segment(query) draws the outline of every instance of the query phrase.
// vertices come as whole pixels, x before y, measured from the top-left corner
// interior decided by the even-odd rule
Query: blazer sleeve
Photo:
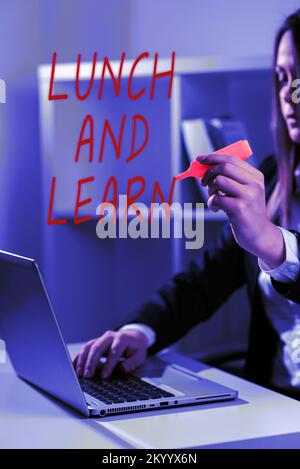
[[[290,282],[281,282],[271,277],[271,282],[276,291],[283,296],[288,299],[296,303],[300,304],[300,271],[296,279]],[[272,153],[265,159],[259,169],[265,174],[266,178],[266,196],[270,195],[271,191],[274,186],[278,176],[278,170],[275,157]],[[294,233],[297,238],[298,248],[298,253],[300,253],[300,233],[293,229],[289,229],[290,232]],[[270,180],[273,180],[273,184],[269,184]]]
[[[245,283],[244,260],[243,251],[235,241],[228,220],[222,228],[219,235],[215,241],[211,241],[207,246],[202,248],[200,253],[189,265],[187,269],[173,276],[170,281],[157,291],[155,295],[138,310],[135,316],[125,323],[142,323],[151,327],[156,332],[156,341],[148,350],[148,354],[153,354],[175,342],[186,334],[196,324],[209,318],[231,294]],[[116,330],[125,324],[119,324]]]
[[[271,277],[271,282],[276,291],[286,298],[296,303],[300,304],[300,271],[295,280],[287,283],[287,282],[283,283]],[[289,229],[290,232],[294,233],[297,239],[298,249],[298,253],[300,253],[300,233],[293,229]]]

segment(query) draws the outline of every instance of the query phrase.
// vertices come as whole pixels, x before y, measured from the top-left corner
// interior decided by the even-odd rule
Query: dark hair
[[[300,62],[300,9],[287,17],[278,31],[275,40],[273,56],[273,68],[274,72],[273,83],[272,112],[271,126],[274,140],[278,169],[278,181],[268,201],[267,208],[268,216],[271,218],[279,207],[280,222],[282,226],[287,226],[290,213],[290,205],[292,194],[294,189],[293,180],[293,175],[298,156],[300,157],[299,145],[292,141],[289,136],[287,127],[282,115],[279,99],[279,85],[277,76],[275,69],[279,45],[281,39],[285,32],[289,31],[291,32],[297,56]]]

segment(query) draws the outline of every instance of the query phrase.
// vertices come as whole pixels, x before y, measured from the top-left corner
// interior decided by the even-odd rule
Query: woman
[[[100,357],[105,354],[107,358],[101,374],[103,378],[108,377],[116,366],[120,357],[124,358],[121,366],[124,371],[130,372],[142,364],[148,353],[152,354],[175,342],[195,325],[211,316],[224,301],[243,284],[247,285],[252,314],[245,374],[248,379],[300,398],[300,269],[299,265],[300,251],[300,200],[300,177],[298,182],[296,169],[300,159],[300,106],[297,102],[293,80],[297,78],[300,61],[300,9],[287,18],[277,34],[274,50],[274,96],[272,121],[276,152],[276,158],[269,155],[258,170],[246,162],[229,155],[208,154],[198,157],[201,163],[213,164],[202,180],[202,184],[209,187],[208,207],[213,211],[222,210],[227,214],[228,220],[216,241],[203,248],[197,259],[191,262],[188,270],[174,276],[170,283],[161,288],[153,299],[144,305],[129,324],[106,333],[86,344],[74,361],[77,374],[88,378],[93,376]]]

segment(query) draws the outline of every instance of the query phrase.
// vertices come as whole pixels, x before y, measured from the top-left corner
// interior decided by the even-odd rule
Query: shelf
[[[227,221],[228,219],[228,218],[224,211],[214,212],[210,211],[209,209],[205,209],[204,213],[204,217],[206,221]]]
[[[228,219],[224,211],[214,212],[206,208],[204,211],[204,221],[209,222],[225,221]],[[57,212],[53,214],[53,219],[67,219],[70,223],[74,218],[74,214],[70,212],[66,212],[58,213]],[[184,216],[190,219],[195,219],[196,215],[195,216],[196,209],[185,211]],[[82,213],[79,218],[84,218],[82,217],[90,216],[92,221],[97,221],[99,215],[87,213]],[[126,216],[129,221],[136,217],[136,215],[130,215],[132,214]],[[117,213],[117,219],[124,217],[124,213]],[[173,214],[171,214],[171,218],[173,218]],[[154,219],[158,217],[154,215]]]

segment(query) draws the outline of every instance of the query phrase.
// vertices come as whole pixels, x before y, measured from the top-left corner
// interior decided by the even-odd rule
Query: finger
[[[214,205],[214,199],[216,194],[214,194],[210,196],[207,202],[207,204],[209,209],[214,212],[218,212],[219,210],[219,208],[218,207]]]
[[[215,164],[213,165],[224,163],[230,163],[236,166],[243,168],[249,172],[253,174],[254,174],[258,171],[255,167],[251,165],[246,161],[229,154],[223,154],[209,153],[204,155],[200,155],[196,157],[196,160],[204,164]]]
[[[230,178],[242,184],[248,184],[256,180],[259,176],[251,174],[246,170],[237,166],[227,162],[228,163],[223,163],[216,165],[213,167],[208,169],[202,179],[201,185],[205,186],[211,178],[221,174]]]
[[[127,346],[127,341],[125,336],[116,336],[113,341],[109,350],[106,362],[101,372],[101,377],[105,379],[105,378],[109,377],[112,372],[118,363],[120,358],[123,354]]]
[[[208,182],[208,188],[209,186],[208,195],[212,195],[218,192],[219,190],[223,192],[227,195],[235,197],[239,197],[243,196],[245,190],[247,190],[247,186],[239,183],[225,176],[221,175],[217,175],[216,177],[212,178]]]
[[[257,177],[257,174],[261,172],[245,161],[239,159],[231,155],[221,155],[209,154],[204,156],[204,158],[200,156],[196,158],[200,163],[208,164],[209,166],[204,176],[208,173],[209,175],[211,169],[218,165],[224,166],[225,165],[231,165],[241,169],[248,173],[254,177]]]
[[[145,352],[140,350],[138,350],[138,351],[129,357],[130,358],[125,359],[122,365],[122,369],[127,373],[132,371],[141,365],[144,361],[146,357],[145,356]]]
[[[239,211],[243,211],[243,202],[238,199],[233,197],[214,194],[209,198],[207,203],[208,203],[209,208],[214,211],[223,210],[228,216],[233,217],[237,213],[237,209]]]
[[[105,334],[95,341],[95,342],[91,347],[89,351],[84,370],[84,377],[87,378],[92,377],[94,374],[100,358],[104,352],[106,352],[110,346],[112,342],[114,337],[113,333],[106,332]]]
[[[78,377],[82,377],[88,354],[91,346],[92,346],[96,339],[93,339],[85,344],[85,345],[77,356],[76,359],[76,372],[78,376]]]

